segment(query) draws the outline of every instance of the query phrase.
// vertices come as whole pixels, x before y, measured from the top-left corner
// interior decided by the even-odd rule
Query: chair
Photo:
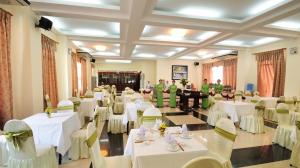
[[[110,111],[109,114],[108,128],[108,132],[111,132],[113,134],[122,133],[126,132],[127,128],[127,125],[124,125],[122,121],[123,121],[123,117],[124,107],[123,103],[116,103],[114,109],[119,109],[119,108],[123,111],[118,111],[117,115],[116,113],[115,115],[115,110],[114,112]]]
[[[95,111],[95,112],[99,114],[99,117],[100,121],[105,121],[109,119],[110,112],[109,107],[104,107],[96,106]]]
[[[86,138],[87,144],[89,148],[89,153],[91,157],[93,168],[129,168],[133,167],[130,165],[132,165],[130,157],[123,156],[105,157],[101,156],[100,151],[100,147],[96,129],[93,123],[89,123],[87,127],[87,131]]]
[[[209,152],[208,156],[214,158],[220,162],[224,168],[231,168],[232,166],[230,159],[231,157],[234,142],[237,134],[236,132],[236,128],[234,124],[230,119],[226,118],[222,118],[216,123],[216,127],[215,127],[213,136],[209,137],[208,142],[208,146]]]
[[[285,147],[291,150],[292,150],[293,144],[292,140],[291,140],[290,136],[292,132],[294,127],[292,126],[290,122],[289,107],[287,104],[283,103],[279,103],[277,106],[277,109],[278,125],[275,132],[272,142],[275,143],[279,144],[280,146]]]
[[[68,99],[73,102],[74,106],[74,112],[77,112],[80,105],[81,104],[80,99],[81,98],[76,97],[72,97]]]
[[[208,115],[207,122],[209,125],[215,126],[216,122],[221,118],[227,118],[227,114],[225,112],[218,108],[218,105],[217,107],[216,102],[221,100],[224,98],[220,95],[218,94],[213,97],[210,96],[209,98],[209,102],[210,106],[208,111]]]
[[[157,108],[150,108],[146,109],[143,113],[142,120],[142,124],[144,127],[151,128],[155,125],[157,119],[162,119],[162,115],[159,109]]]
[[[9,154],[8,150],[7,149],[7,141],[4,135],[2,135],[0,137],[0,167],[3,166],[5,166],[6,167],[8,162]],[[2,130],[1,133],[2,134]]]
[[[256,103],[255,107],[255,111],[251,115],[241,116],[240,128],[247,131],[247,132],[254,133],[264,133],[264,121],[263,117],[264,113],[265,105],[264,101],[260,101]],[[256,100],[255,98],[254,100]],[[253,100],[252,101],[253,103]]]
[[[68,100],[63,100],[59,102],[57,106],[57,112],[74,112],[74,105],[72,101]]]
[[[86,139],[86,129],[81,129],[72,133],[71,138],[71,145],[68,153],[68,157],[72,160],[84,159],[89,158],[88,148],[85,141]]]
[[[94,94],[92,90],[87,90],[84,96],[86,98],[94,98]]]
[[[300,121],[296,121],[296,137],[297,141],[294,146],[292,150],[291,159],[290,157],[290,162],[291,166],[298,168],[300,168]]]
[[[184,165],[183,168],[197,168],[201,167],[206,168],[223,168],[222,164],[217,160],[213,158],[205,156],[206,157],[198,157],[194,159],[191,160]]]
[[[114,107],[113,113],[119,115],[123,114],[124,112],[124,103],[122,102],[115,102]]]
[[[33,137],[31,128],[23,121],[19,120],[9,120],[4,126],[4,130],[7,136],[14,136],[7,139],[8,143],[7,147],[9,152],[8,168],[19,168],[17,167],[26,168],[58,168],[58,162],[57,162],[54,148],[50,146],[40,145],[35,145]],[[17,134],[23,133],[18,136]]]

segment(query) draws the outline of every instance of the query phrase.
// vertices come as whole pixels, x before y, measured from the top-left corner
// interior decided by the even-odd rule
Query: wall
[[[156,80],[157,83],[159,79],[162,79],[169,80],[169,83],[172,79],[172,65],[187,65],[188,67],[188,81],[191,83],[195,84],[195,86],[198,90],[201,84],[202,74],[202,68],[201,63],[199,66],[195,66],[194,63],[194,61],[180,60],[157,60],[157,65],[156,69],[157,73]],[[178,87],[182,87],[182,86],[177,79],[176,84]]]
[[[105,63],[103,59],[97,59],[96,62],[95,66],[95,70],[96,72],[101,71],[142,71],[143,74],[144,72],[145,77],[145,81],[150,81],[151,83],[155,83],[157,74],[156,69],[156,61],[148,60],[132,60],[132,63],[130,64],[121,64],[109,63]]]
[[[1,8],[13,14],[12,18],[11,53],[12,68],[13,110],[13,118],[21,119],[30,115],[43,111],[43,100],[42,59],[41,36],[43,34],[58,42],[56,54],[56,64],[58,87],[59,99],[64,99],[70,96],[69,87],[72,85],[67,80],[71,68],[70,63],[70,59],[68,55],[68,47],[69,45],[66,37],[50,32],[46,32],[39,29],[34,26],[38,19],[38,17],[33,13],[29,7],[6,5],[0,5]]]
[[[255,58],[254,53],[267,51],[279,49],[283,48],[287,48],[286,67],[285,91],[285,96],[300,96],[300,77],[299,73],[300,57],[300,38],[293,39],[289,39],[283,40],[277,42],[262,46],[252,48],[239,52],[238,73],[238,88],[244,88],[245,84],[249,82],[257,84],[257,66]],[[292,47],[298,47],[298,54],[291,55],[288,50]]]

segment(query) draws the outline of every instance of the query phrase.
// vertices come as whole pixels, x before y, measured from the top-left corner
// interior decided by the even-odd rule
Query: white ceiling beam
[[[269,36],[283,38],[296,38],[300,36],[300,32],[296,31],[286,30],[274,28],[266,27],[262,27],[264,28],[253,29],[248,32],[247,33],[247,34],[252,35],[263,36],[267,36],[265,35]]]
[[[182,47],[189,48],[196,47],[199,45],[190,43],[178,42],[163,41],[149,40],[140,40],[132,42],[136,45],[144,45],[161,46],[178,47]]]

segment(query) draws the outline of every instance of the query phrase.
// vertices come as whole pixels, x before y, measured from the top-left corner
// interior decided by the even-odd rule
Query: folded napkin
[[[175,137],[170,134],[168,134],[165,136],[165,140],[168,144],[172,144],[176,143],[176,139],[174,138]]]
[[[159,130],[157,129],[159,129],[161,124],[162,124],[162,120],[160,119],[156,119],[156,121],[153,127],[153,129]]]
[[[184,124],[182,126],[182,134],[187,134],[188,132],[187,126],[188,125]]]
[[[146,133],[146,128],[142,126],[141,126],[138,131],[137,135],[141,138],[144,138]]]

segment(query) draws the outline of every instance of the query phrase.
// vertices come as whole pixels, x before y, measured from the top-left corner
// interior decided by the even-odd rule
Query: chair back
[[[258,100],[257,104],[256,102],[255,105],[255,111],[254,116],[259,117],[263,117],[264,116],[265,106],[265,101],[261,100]]]
[[[276,110],[277,114],[278,121],[278,125],[288,125],[292,124],[290,122],[289,107],[287,104],[283,103],[279,103],[277,106]]]
[[[14,136],[14,140],[9,138],[7,140],[8,146],[9,156],[15,159],[19,159],[21,160],[28,159],[32,159],[36,157],[36,150],[31,128],[23,121],[21,120],[13,120],[7,121],[5,125],[4,126],[4,130],[6,134],[10,134],[12,135],[8,137]],[[16,133],[22,134],[20,136],[16,136],[18,135]],[[19,148],[18,148],[16,144],[19,144]]]
[[[227,161],[230,161],[232,150],[236,135],[237,135],[236,128],[233,122],[229,119],[226,118],[222,118],[217,121],[216,126],[214,132],[214,136],[210,137],[210,139],[208,139],[208,148],[211,152],[216,154],[223,158]]]
[[[223,168],[222,164],[217,160],[213,158],[207,156],[205,157],[198,157],[194,159],[191,160],[184,165],[183,168],[197,168],[201,167],[206,168]]]
[[[115,102],[114,107],[113,113],[116,114],[123,114],[124,112],[124,103],[122,102]]]
[[[162,119],[162,115],[159,109],[157,108],[150,108],[146,109],[143,113],[142,122],[143,126],[148,127],[146,128],[151,128],[155,125],[156,121],[156,120],[160,120]]]
[[[63,100],[59,102],[57,108],[57,112],[74,112],[74,105],[72,101],[68,100]]]
[[[103,156],[101,156],[100,149],[99,140],[97,135],[97,131],[93,123],[90,122],[87,126],[87,128],[86,141],[89,149],[89,153],[92,161],[93,168],[106,168],[106,164],[105,160]]]
[[[122,96],[116,96],[115,98],[115,102],[123,102]]]
[[[84,96],[87,97],[91,98],[94,97],[94,94],[92,90],[87,90]]]

